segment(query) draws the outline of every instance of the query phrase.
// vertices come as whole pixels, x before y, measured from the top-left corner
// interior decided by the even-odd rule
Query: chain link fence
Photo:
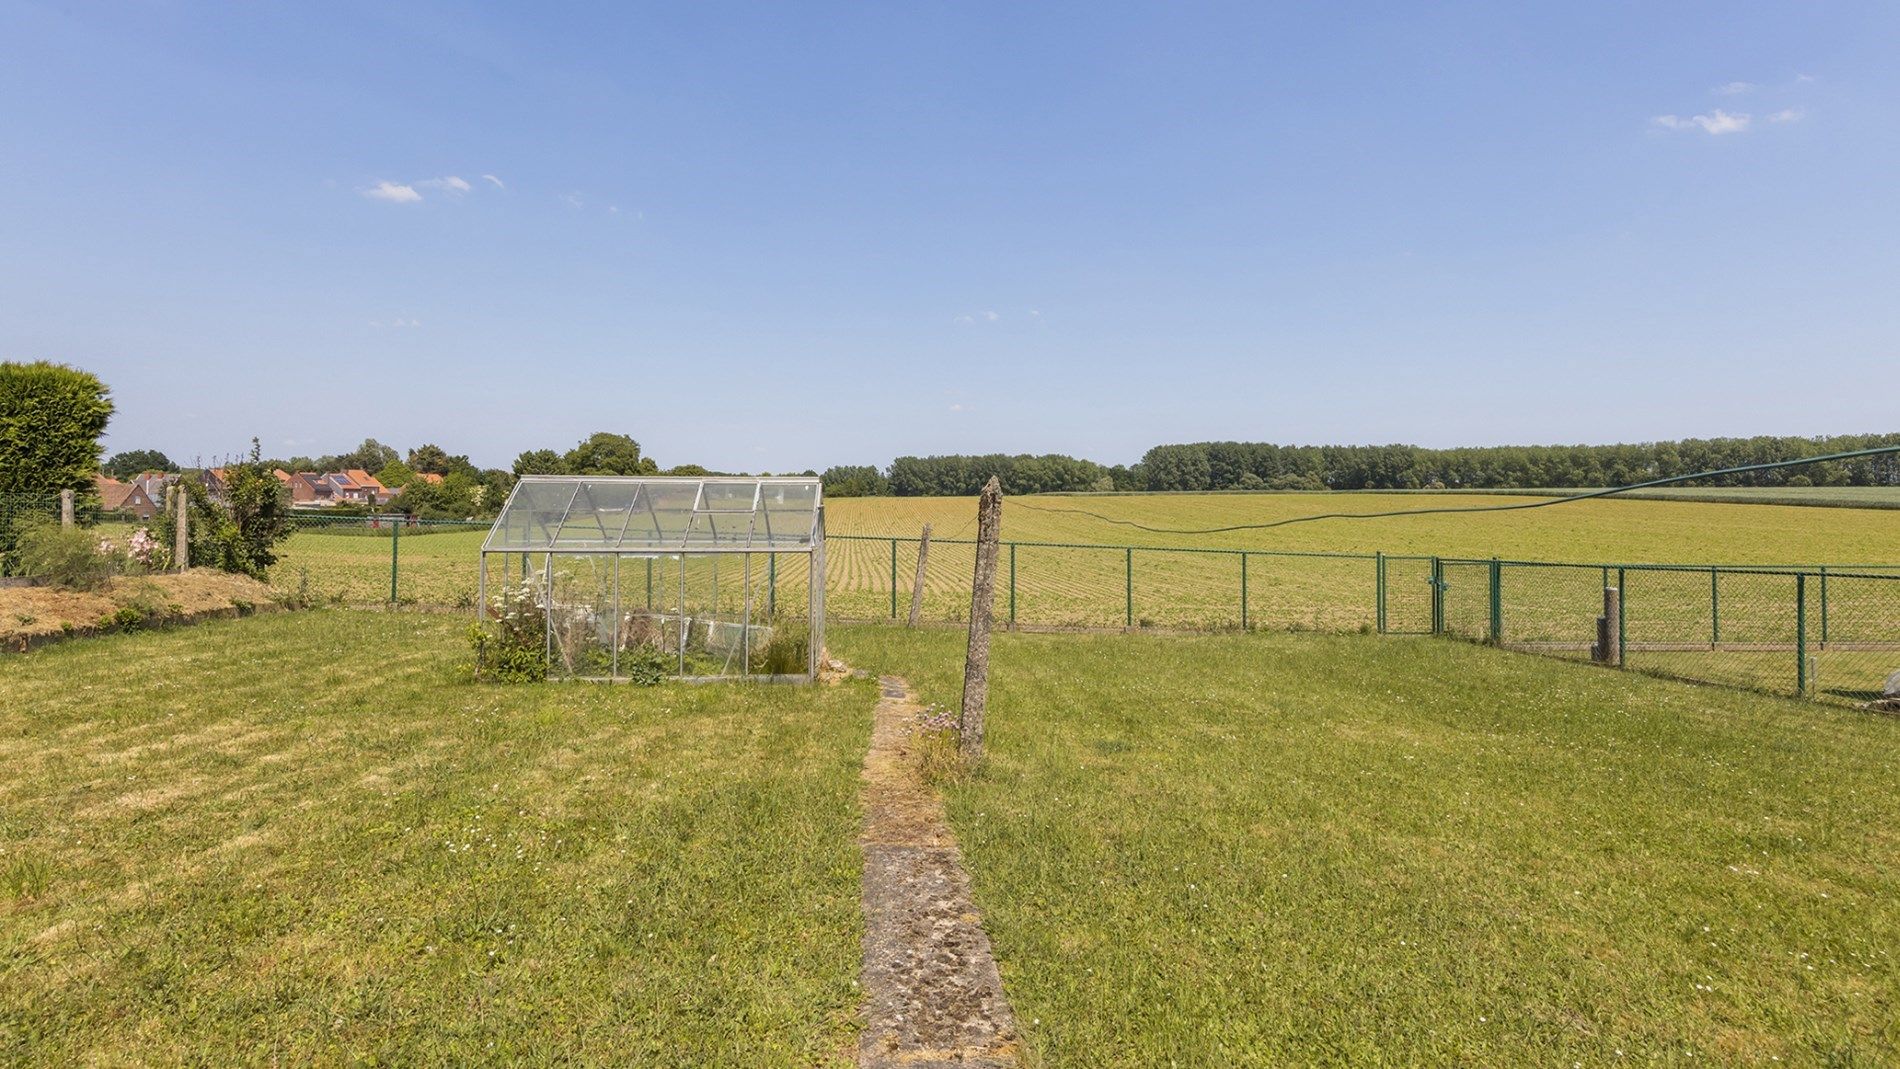
[[[1900,667],[1900,565],[1755,566],[1562,563],[1422,556],[1005,542],[999,560],[996,618],[1000,626],[1040,630],[1164,629],[1321,631],[1458,637],[1540,655],[1613,664],[1646,673],[1844,702],[1877,698],[1887,676]],[[274,588],[307,604],[405,605],[471,610],[478,596],[480,552],[488,521],[298,512],[269,577]],[[830,616],[848,621],[907,619],[921,546],[920,539],[832,535],[828,540],[827,599]],[[920,617],[937,623],[966,620],[976,544],[968,539],[932,539],[926,552]],[[59,516],[56,495],[0,495],[0,574],[10,574],[11,534],[27,516]],[[790,555],[765,563],[764,597],[802,599],[808,560]],[[1608,648],[1598,638],[1608,590],[1617,591],[1616,618],[1607,621]],[[663,560],[655,573],[659,599],[671,581]],[[647,597],[645,568],[624,578]],[[124,518],[103,517],[99,526],[132,527]]]
[[[42,517],[57,520],[60,515],[60,497],[56,494],[43,495],[7,493],[0,495],[0,577],[15,576],[19,571],[15,550],[18,533],[21,526],[33,519]]]

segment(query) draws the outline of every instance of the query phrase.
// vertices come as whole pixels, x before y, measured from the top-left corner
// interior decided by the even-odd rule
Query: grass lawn
[[[718,1064],[739,1066],[849,1064],[855,1040],[859,928],[858,781],[874,687],[481,687],[457,678],[464,618],[328,611],[215,623],[191,629],[77,641],[0,663],[0,1063]]]
[[[1021,636],[996,641],[987,773],[947,787],[947,801],[1034,1065],[1484,1064],[1895,1064],[1900,1046],[1900,722],[1863,713],[1665,681],[1445,641],[1311,635]],[[838,628],[832,645],[857,666],[906,674],[927,700],[954,705],[960,685],[961,633]]]

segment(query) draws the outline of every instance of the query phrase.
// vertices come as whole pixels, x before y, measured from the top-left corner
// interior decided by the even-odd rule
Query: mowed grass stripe
[[[459,681],[462,620],[399,614],[318,611],[64,644],[0,664],[0,1022],[0,1062],[298,1062],[795,1065],[848,1064],[854,1040],[858,941],[857,775],[874,695],[868,683],[829,688],[481,687]]]
[[[1668,682],[1450,642],[1311,635],[1179,636],[1000,636],[995,644],[988,771],[947,789],[948,804],[1035,1064],[1054,1066],[1350,1064],[1886,1064],[1900,1057],[1900,903],[1892,893],[1900,863],[1900,722],[1863,713]],[[860,627],[836,630],[834,642],[855,665],[908,675],[926,701],[954,703],[960,683],[957,634]]]

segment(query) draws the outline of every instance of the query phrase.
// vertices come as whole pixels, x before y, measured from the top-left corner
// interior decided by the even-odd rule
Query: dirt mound
[[[115,578],[98,591],[78,591],[46,586],[0,586],[0,647],[17,650],[46,639],[125,628],[135,613],[137,626],[185,622],[206,616],[234,614],[274,606],[268,586],[248,577],[210,570],[194,570],[176,574]]]

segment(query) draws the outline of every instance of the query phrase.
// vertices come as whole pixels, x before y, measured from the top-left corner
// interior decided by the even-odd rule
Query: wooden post
[[[918,625],[925,586],[926,564],[932,526],[928,523],[923,526],[918,546],[917,561],[907,625],[912,630]]]
[[[61,524],[62,528],[71,529],[76,525],[75,513],[75,498],[74,491],[70,489],[63,489],[60,493],[60,504]]]
[[[993,476],[984,487],[979,499],[977,540],[968,643],[959,727],[960,748],[966,763],[980,762],[983,752],[994,586],[999,544],[1002,497],[999,479]]]
[[[176,571],[185,571],[189,565],[188,518],[189,498],[182,481],[174,485],[173,494],[176,506],[173,564]]]

